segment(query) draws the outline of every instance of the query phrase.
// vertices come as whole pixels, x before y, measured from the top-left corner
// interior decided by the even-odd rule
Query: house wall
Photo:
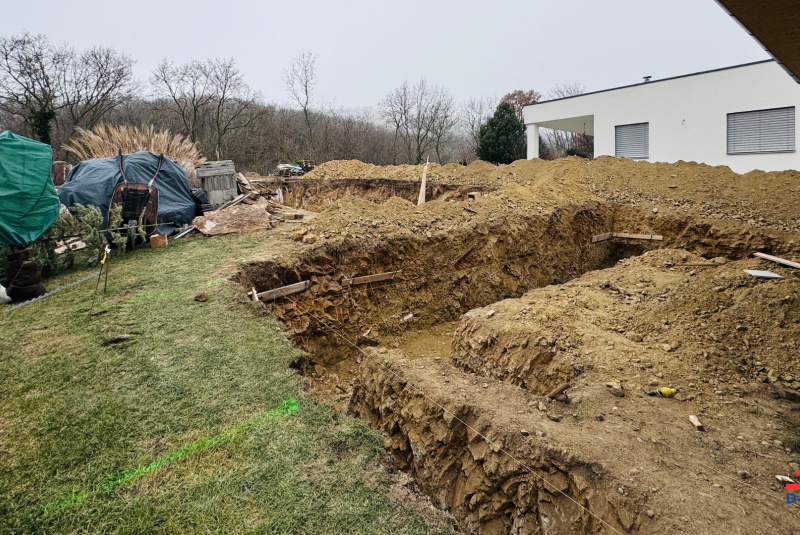
[[[615,125],[649,122],[649,161],[674,162],[679,160],[700,162],[712,165],[726,165],[736,172],[743,173],[756,169],[768,171],[800,169],[800,154],[786,153],[742,155],[727,155],[727,113],[796,106],[796,121],[800,114],[800,86],[774,61],[760,63],[678,78],[639,84],[623,88],[528,106],[524,111],[525,122],[531,132],[530,125],[572,117],[593,116],[595,155],[615,155]]]

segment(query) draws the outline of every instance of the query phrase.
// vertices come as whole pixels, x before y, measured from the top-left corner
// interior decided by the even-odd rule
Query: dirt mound
[[[467,166],[452,164],[442,166],[430,164],[427,179],[450,184],[476,184],[497,185],[514,183],[541,191],[554,190],[558,191],[591,190],[594,194],[607,200],[645,209],[684,216],[689,215],[710,219],[721,225],[744,222],[753,227],[792,232],[800,231],[800,209],[797,202],[800,185],[800,173],[796,171],[770,172],[755,171],[742,175],[735,173],[725,166],[713,166],[681,161],[672,164],[644,162],[603,156],[593,160],[572,157],[552,161],[534,160],[520,160],[508,165],[495,166],[486,162],[477,161]],[[417,180],[421,178],[423,166],[376,166],[355,161],[332,161],[323,164],[306,176],[313,178],[379,178]]]
[[[407,180],[420,180],[425,164],[417,165],[379,166],[361,162],[357,160],[334,160],[322,164],[304,176],[313,179],[324,178],[328,179],[359,178],[379,179],[383,178]],[[496,175],[497,166],[484,161],[475,161],[465,167],[454,163],[443,165],[433,163],[428,165],[427,179],[447,183],[468,183],[470,179],[484,179]]]

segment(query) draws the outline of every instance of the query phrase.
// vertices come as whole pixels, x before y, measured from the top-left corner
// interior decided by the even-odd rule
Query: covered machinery
[[[186,173],[180,165],[166,157],[147,152],[138,152],[113,158],[99,158],[81,162],[71,170],[64,185],[59,188],[58,196],[63,204],[69,207],[76,203],[97,206],[103,215],[105,228],[108,222],[108,213],[111,205],[118,204],[123,208],[123,223],[126,227],[134,217],[138,221],[142,217],[142,224],[149,236],[155,229],[160,234],[170,235],[178,228],[191,224],[192,219],[197,215],[198,205],[190,190]]]

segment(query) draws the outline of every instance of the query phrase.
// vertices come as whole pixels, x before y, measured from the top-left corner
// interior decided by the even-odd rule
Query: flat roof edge
[[[703,71],[650,81],[651,82],[644,82],[589,92],[576,95],[541,101],[525,106],[526,107],[582,97],[596,94],[653,84],[684,78],[701,75],[750,66],[772,62],[781,65],[774,59],[770,58],[753,62]]]

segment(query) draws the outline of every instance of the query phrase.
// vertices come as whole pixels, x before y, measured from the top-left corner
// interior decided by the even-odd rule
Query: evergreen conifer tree
[[[517,117],[512,106],[507,102],[500,102],[494,114],[480,129],[480,136],[476,154],[479,159],[498,164],[508,164],[525,156],[516,153],[525,134],[524,125]]]

